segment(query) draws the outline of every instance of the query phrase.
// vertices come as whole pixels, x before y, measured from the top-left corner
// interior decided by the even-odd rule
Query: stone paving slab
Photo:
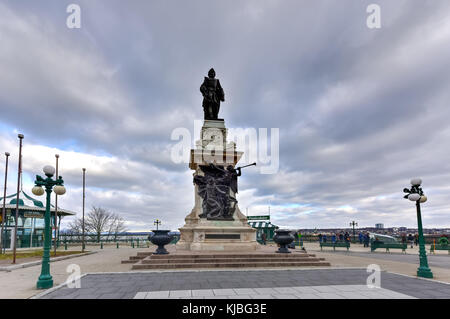
[[[167,299],[255,299],[416,299],[406,294],[402,294],[383,288],[371,288],[361,285],[352,285],[352,291],[348,291],[351,287],[347,286],[347,291],[339,291],[339,286],[316,286],[310,287],[315,293],[299,293],[303,287],[291,287],[267,288],[267,294],[260,294],[255,290],[248,290],[248,294],[237,294],[229,289],[220,289],[208,290],[208,293],[203,296],[192,296],[192,290],[180,290],[170,291]],[[151,292],[138,292],[133,299],[151,299]],[[327,287],[329,292],[319,292],[323,287]],[[165,291],[163,295],[168,295]],[[209,294],[213,291],[213,295]]]
[[[135,298],[145,299],[169,298],[172,292],[174,298],[217,298],[221,296],[243,296],[252,298],[257,295],[269,298],[349,298],[349,296],[371,298],[393,298],[401,296],[409,296],[417,298],[450,298],[450,285],[430,280],[426,280],[387,272],[380,272],[382,293],[378,292],[365,290],[367,279],[370,274],[364,269],[348,269],[336,268],[329,269],[275,270],[241,271],[225,271],[203,272],[195,271],[173,272],[112,273],[98,274],[86,274],[81,279],[80,288],[69,288],[62,286],[38,297],[45,299],[54,299],[65,298],[72,299],[95,298]]]

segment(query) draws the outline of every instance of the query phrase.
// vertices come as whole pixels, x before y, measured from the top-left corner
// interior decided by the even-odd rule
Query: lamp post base
[[[47,289],[53,287],[53,280],[51,275],[42,275],[44,276],[40,276],[37,282],[37,289]]]
[[[419,267],[417,271],[417,275],[418,277],[429,278],[433,278],[433,274],[431,270],[429,268],[425,268]]]

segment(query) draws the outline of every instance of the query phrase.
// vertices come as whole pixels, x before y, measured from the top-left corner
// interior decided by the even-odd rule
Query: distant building
[[[380,223],[376,223],[378,224],[375,224],[375,228],[378,229],[384,229],[384,224]]]

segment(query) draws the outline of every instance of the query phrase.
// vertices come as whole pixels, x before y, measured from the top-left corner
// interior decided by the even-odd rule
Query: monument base
[[[181,235],[180,240],[176,245],[177,250],[184,250],[199,251],[203,250],[214,251],[256,251],[260,246],[256,240],[256,230],[247,224],[246,217],[240,211],[237,207],[234,216],[234,220],[210,220],[196,217],[195,208],[192,213],[186,217],[186,224],[179,229]]]
[[[256,241],[255,230],[251,228],[245,227],[207,226],[199,226],[194,227],[185,226],[179,229],[181,234],[181,239],[176,245],[176,250],[205,251],[254,251],[258,249],[260,245]],[[222,221],[215,221],[215,223],[226,223]]]

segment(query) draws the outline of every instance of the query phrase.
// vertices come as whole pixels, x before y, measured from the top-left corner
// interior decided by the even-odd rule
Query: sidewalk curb
[[[426,278],[415,276],[403,274],[389,271],[389,272],[393,274],[407,277],[416,279],[429,281],[432,282],[439,283],[443,284],[450,285],[450,283],[448,282],[441,281],[434,279]]]
[[[56,286],[43,291],[39,293],[28,298],[26,299],[37,299],[41,298],[41,297],[51,293],[52,292],[57,290],[67,285],[67,283],[65,282]],[[85,276],[89,274],[87,273],[85,274],[83,274],[76,279],[80,280]]]
[[[4,271],[9,272],[13,270],[31,267],[34,266],[39,265],[43,262],[40,259],[39,261],[35,261],[12,266],[0,267],[0,271]],[[57,258],[50,259],[50,263],[63,260],[79,257],[89,255],[95,253],[96,253],[96,251],[93,251],[89,252],[77,254],[65,256],[55,257]]]

